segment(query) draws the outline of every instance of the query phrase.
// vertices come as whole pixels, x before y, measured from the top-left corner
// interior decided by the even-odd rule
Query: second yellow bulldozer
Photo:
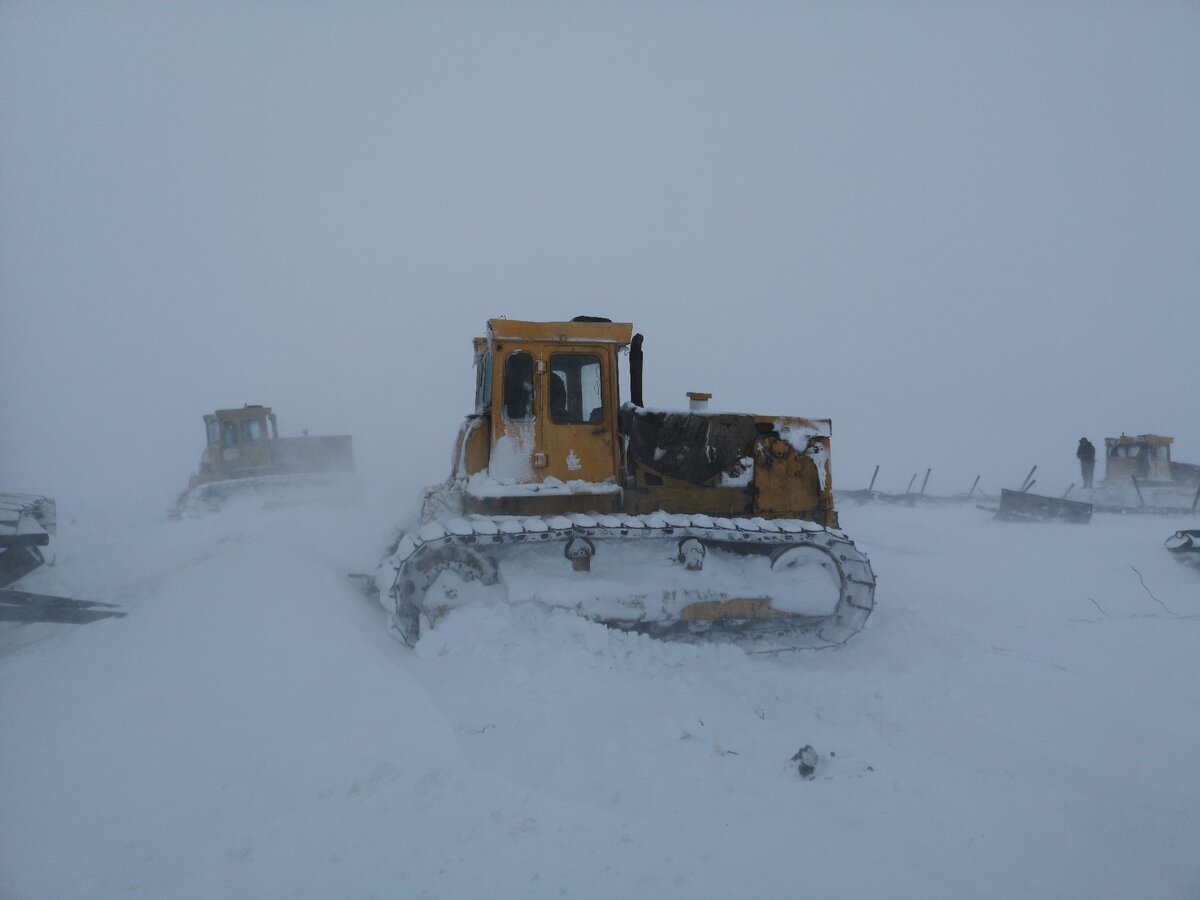
[[[306,430],[301,437],[279,438],[276,416],[270,407],[248,404],[240,408],[220,409],[204,416],[206,442],[197,472],[190,477],[187,490],[180,495],[171,514],[179,515],[190,509],[215,509],[225,500],[237,494],[252,493],[262,496],[269,505],[280,505],[307,499],[341,500],[354,498],[359,493],[351,436],[309,436]]]
[[[486,336],[474,340],[476,371],[475,407],[459,431],[448,480],[426,492],[419,527],[398,536],[373,581],[399,637],[411,645],[448,610],[475,600],[496,598],[568,608],[609,626],[661,635],[727,635],[770,650],[840,645],[861,629],[873,608],[874,576],[868,560],[838,527],[830,474],[830,421],[797,417],[722,413],[707,410],[708,394],[694,393],[688,412],[647,410],[642,399],[642,339],[629,324],[582,316],[562,323],[490,319]],[[619,397],[618,361],[629,347],[630,396],[624,405]]]

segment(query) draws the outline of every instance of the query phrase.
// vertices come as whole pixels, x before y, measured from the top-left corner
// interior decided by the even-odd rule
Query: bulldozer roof
[[[577,342],[628,344],[632,338],[633,326],[629,323],[586,321],[536,322],[505,319],[489,319],[488,324],[489,335],[495,340],[523,340],[553,342]]]
[[[1106,438],[1105,443],[1109,446],[1120,444],[1144,443],[1154,445],[1168,445],[1173,443],[1173,437],[1150,434],[1146,434],[1133,436],[1123,434],[1117,438]]]
[[[218,409],[214,413],[205,415],[206,420],[211,419],[228,420],[232,419],[257,418],[271,415],[272,411],[270,407],[248,404],[240,408],[224,409]]]

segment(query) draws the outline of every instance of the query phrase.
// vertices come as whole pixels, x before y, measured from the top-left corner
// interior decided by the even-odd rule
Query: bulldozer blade
[[[127,614],[116,605],[10,589],[0,589],[0,621],[27,622],[54,622],[76,624],[83,624],[104,618],[123,617]]]
[[[1043,496],[1020,491],[1001,489],[1001,502],[994,518],[1011,521],[1063,521],[1078,524],[1090,523],[1093,509],[1090,503]]]

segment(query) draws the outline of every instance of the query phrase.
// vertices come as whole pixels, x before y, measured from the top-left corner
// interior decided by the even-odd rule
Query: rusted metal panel
[[[715,485],[724,474],[732,477],[745,469],[744,459],[751,459],[757,432],[753,417],[739,414],[703,414],[627,408],[622,411],[621,426],[628,439],[628,460],[635,468],[678,479],[682,484]]]
[[[774,608],[768,598],[737,598],[723,601],[702,601],[690,604],[683,608],[680,617],[683,621],[712,621],[748,619],[773,619],[786,618],[791,614]]]
[[[799,452],[785,440],[767,436],[757,440],[754,450],[754,486],[757,497],[756,510],[765,516],[792,516],[796,511],[817,509],[826,504],[822,504],[822,473],[818,472],[817,465],[825,461]]]

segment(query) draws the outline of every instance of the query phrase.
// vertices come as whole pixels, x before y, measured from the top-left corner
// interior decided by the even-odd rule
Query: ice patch
[[[534,422],[518,424],[508,424],[505,435],[497,440],[491,452],[489,470],[492,478],[501,481],[509,479],[515,482],[527,482],[533,479],[532,456],[534,441]]]

